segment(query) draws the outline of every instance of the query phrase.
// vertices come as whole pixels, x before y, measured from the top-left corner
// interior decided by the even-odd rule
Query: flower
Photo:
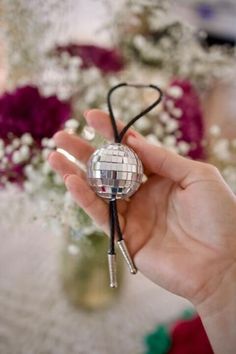
[[[0,136],[4,141],[9,140],[10,134],[16,137],[20,137],[26,133],[30,133],[32,137],[36,142],[40,142],[42,138],[46,137],[50,138],[56,131],[60,129],[69,117],[71,112],[70,105],[65,102],[61,102],[56,96],[44,97],[41,95],[37,87],[31,86],[25,86],[16,89],[13,93],[5,93],[0,99]]]
[[[61,53],[66,52],[73,56],[78,56],[82,59],[82,63],[81,68],[86,69],[94,66],[101,70],[104,73],[112,73],[120,71],[124,66],[124,62],[123,59],[116,49],[109,49],[98,46],[92,45],[88,45],[70,44],[66,46],[60,46],[56,49]]]
[[[171,349],[167,354],[200,354],[198,353],[205,354],[213,354],[213,351],[199,316],[198,316],[190,320],[181,321],[176,324],[172,330],[172,344]]]
[[[5,93],[0,99],[0,135],[1,139],[0,170],[0,187],[2,188],[8,183],[16,183],[21,186],[27,178],[25,171],[26,167],[42,159],[46,152],[48,153],[54,148],[53,141],[50,139],[57,130],[62,128],[69,117],[71,109],[69,104],[61,102],[56,96],[44,97],[40,94],[38,88],[31,86],[17,88],[13,93]]]
[[[166,324],[161,324],[157,326],[153,332],[145,336],[146,351],[144,352],[147,354],[197,354],[213,354],[211,346],[199,316],[193,316],[192,310],[186,310],[181,317],[182,318],[170,326]]]
[[[203,116],[201,108],[201,103],[197,92],[189,80],[174,79],[171,83],[166,95],[165,104],[166,109],[173,119],[177,119],[179,124],[179,129],[181,133],[179,140],[189,143],[192,147],[188,154],[191,158],[196,159],[203,159],[205,154],[203,149],[202,142],[204,135]]]

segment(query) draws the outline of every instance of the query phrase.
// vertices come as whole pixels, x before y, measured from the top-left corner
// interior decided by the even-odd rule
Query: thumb
[[[183,157],[165,148],[156,146],[148,143],[143,139],[139,139],[132,136],[128,136],[127,141],[128,144],[138,155],[146,168],[151,172],[170,179],[175,182],[181,185],[182,188],[186,188],[188,184],[193,182],[208,175],[214,167],[208,164],[191,160]]]

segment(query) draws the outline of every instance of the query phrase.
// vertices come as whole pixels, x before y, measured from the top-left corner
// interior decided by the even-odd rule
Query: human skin
[[[164,288],[191,301],[200,315],[213,348],[215,354],[235,354],[236,342],[235,330],[236,324],[236,198],[224,181],[217,169],[211,165],[201,162],[197,162],[180,156],[163,148],[149,144],[135,130],[129,130],[125,137],[124,142],[134,150],[143,162],[147,179],[129,201],[118,201],[119,218],[124,238],[138,268],[145,276]],[[107,204],[92,191],[87,182],[84,172],[58,152],[53,152],[49,157],[49,162],[52,168],[64,178],[66,186],[75,200],[94,220],[107,233],[109,229]],[[57,132],[54,137],[57,147],[66,150],[82,162],[86,163],[94,148],[79,137],[63,132]],[[87,123],[93,127],[107,139],[112,139],[112,130],[109,118],[106,114],[98,110],[91,110],[85,113]],[[123,124],[118,122],[119,130]]]

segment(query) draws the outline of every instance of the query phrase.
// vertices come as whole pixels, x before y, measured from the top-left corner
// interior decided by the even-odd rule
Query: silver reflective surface
[[[101,197],[110,199],[113,198],[120,199],[129,197],[136,192],[142,182],[143,172],[142,164],[136,153],[131,149],[123,144],[111,143],[104,146],[94,152],[88,161],[87,170],[87,177],[90,185],[97,194]]]

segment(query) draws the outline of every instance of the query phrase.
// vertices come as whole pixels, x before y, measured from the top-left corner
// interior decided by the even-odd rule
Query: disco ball
[[[143,175],[143,169],[142,164],[136,153],[128,147],[119,143],[111,143],[104,146],[94,152],[88,161],[87,170],[87,176],[89,184],[96,193],[98,195],[103,198],[112,199],[123,199],[129,197],[135,193],[141,184]]]

